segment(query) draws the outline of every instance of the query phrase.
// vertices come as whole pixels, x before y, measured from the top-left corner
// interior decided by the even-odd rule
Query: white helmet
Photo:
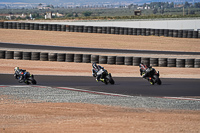
[[[15,67],[14,70],[15,71],[19,70],[19,67]]]

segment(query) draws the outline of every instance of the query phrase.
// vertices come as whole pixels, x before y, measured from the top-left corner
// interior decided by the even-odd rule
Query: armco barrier
[[[63,53],[53,53],[41,52],[13,51],[0,50],[0,59],[11,59],[22,60],[49,61],[67,62],[86,63],[97,63],[101,64],[120,65],[139,66],[140,63],[144,63],[144,64],[153,66],[154,67],[176,67],[195,68],[200,68],[200,59],[193,59],[165,58],[145,57],[125,56],[113,56],[99,55],[83,54]]]

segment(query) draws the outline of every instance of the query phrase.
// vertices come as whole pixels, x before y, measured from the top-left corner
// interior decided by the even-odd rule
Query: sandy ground
[[[135,109],[97,105],[76,103],[27,103],[23,101],[12,100],[11,97],[0,95],[0,132],[4,133],[21,132],[90,132],[107,132],[105,133],[118,132],[120,133],[125,132],[144,132],[153,133],[157,132],[176,133],[187,133],[189,132],[200,133],[200,111],[180,111],[158,110]],[[5,42],[31,44],[52,45],[64,46],[83,47],[132,49],[153,50],[189,51],[190,52],[200,52],[200,39],[184,39],[176,38],[154,37],[131,36],[96,34],[73,33],[61,32],[37,31],[16,30],[0,29],[0,42]],[[50,74],[61,75],[91,76],[91,64],[85,63],[50,62],[14,60],[10,60],[0,59],[0,73],[7,73],[12,74],[15,66],[19,66],[36,75]],[[160,67],[155,68],[161,72],[161,78],[200,78],[199,68],[165,68]],[[131,77],[139,77],[139,68],[134,66],[107,65],[103,65],[106,69],[112,73],[114,77],[122,76]],[[81,63],[81,70],[79,69]]]

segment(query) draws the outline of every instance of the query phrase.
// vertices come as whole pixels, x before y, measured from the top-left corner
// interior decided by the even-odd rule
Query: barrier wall
[[[10,51],[0,50],[0,59],[7,59],[26,60],[46,61],[71,62],[82,63],[93,63],[93,62],[101,64],[120,65],[138,66],[141,62],[147,65],[150,65],[154,67],[177,67],[196,68],[200,68],[200,59],[190,59],[170,58],[160,58],[144,57],[124,56],[114,56],[98,55],[84,54],[64,53],[57,53],[37,52],[32,52],[14,51]]]
[[[101,27],[93,26],[73,25],[67,25],[51,24],[33,23],[13,22],[0,22],[0,28],[9,29],[16,29],[33,30],[37,30],[54,31],[73,32],[93,33],[110,34],[128,35],[132,35],[151,36],[161,36],[168,37],[187,38],[200,38],[200,31],[187,30],[183,30],[165,29],[159,29],[141,28],[137,28],[117,27],[107,27],[103,26]]]

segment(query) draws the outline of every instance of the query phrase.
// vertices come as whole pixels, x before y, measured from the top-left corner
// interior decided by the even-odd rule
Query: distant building
[[[139,16],[141,15],[141,10],[134,10],[134,15]]]
[[[52,13],[50,12],[46,12],[45,19],[52,19]]]

